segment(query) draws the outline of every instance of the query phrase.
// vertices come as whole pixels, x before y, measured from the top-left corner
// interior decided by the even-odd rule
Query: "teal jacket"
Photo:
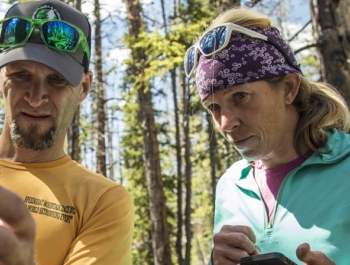
[[[329,132],[329,138],[327,144],[319,150],[327,153],[321,154],[315,153],[300,166],[291,171],[284,180],[278,193],[273,222],[269,223],[267,217],[267,213],[254,177],[251,165],[245,160],[238,161],[231,166],[220,179],[217,186],[216,195],[214,229],[214,234],[220,231],[222,225],[245,225],[252,228],[257,238],[256,244],[260,247],[262,253],[271,252],[281,252],[298,264],[303,264],[296,258],[296,248],[303,243],[309,243],[312,250],[322,251],[338,265],[350,265],[350,135],[335,129]]]

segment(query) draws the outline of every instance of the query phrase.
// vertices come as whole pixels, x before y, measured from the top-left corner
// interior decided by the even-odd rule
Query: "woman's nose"
[[[235,127],[239,126],[240,122],[239,118],[235,114],[233,110],[229,108],[230,109],[225,108],[227,109],[222,109],[221,113],[220,122],[220,129],[225,132],[231,132]]]

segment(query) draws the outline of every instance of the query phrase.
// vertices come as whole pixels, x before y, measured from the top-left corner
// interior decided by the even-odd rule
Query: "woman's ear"
[[[297,95],[298,94],[301,82],[301,78],[299,74],[288,74],[284,80],[284,87],[285,93],[284,95],[285,99],[285,103],[288,105],[292,104]]]
[[[91,88],[93,75],[91,71],[88,71],[88,72],[84,74],[81,86],[81,91],[78,100],[77,104],[79,104],[87,97],[89,93]]]

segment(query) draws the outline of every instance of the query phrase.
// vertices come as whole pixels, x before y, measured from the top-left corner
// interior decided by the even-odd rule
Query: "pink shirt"
[[[288,174],[291,171],[295,168],[301,165],[307,158],[311,156],[313,152],[310,151],[305,154],[306,157],[300,157],[288,163],[275,168],[267,168],[262,164],[261,160],[255,161],[255,165],[254,172],[255,178],[265,204],[268,215],[269,220],[270,224],[273,220],[273,215],[276,202],[277,195],[281,185],[284,179]]]

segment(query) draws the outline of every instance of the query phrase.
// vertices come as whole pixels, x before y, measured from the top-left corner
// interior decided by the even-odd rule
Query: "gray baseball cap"
[[[83,72],[87,72],[89,68],[89,59],[81,44],[75,52],[65,52],[52,49],[46,46],[42,40],[39,31],[35,29],[25,45],[0,49],[0,68],[12,62],[26,60],[41,63],[53,69],[59,73],[73,86],[79,85]],[[24,17],[32,19],[51,19],[62,20],[72,24],[80,28],[85,35],[90,51],[91,43],[91,26],[86,16],[71,6],[58,0],[42,0],[16,4],[11,7],[6,14],[4,18],[13,17]],[[4,42],[3,32],[0,32],[0,43]],[[3,31],[2,27],[0,26],[1,31]]]

